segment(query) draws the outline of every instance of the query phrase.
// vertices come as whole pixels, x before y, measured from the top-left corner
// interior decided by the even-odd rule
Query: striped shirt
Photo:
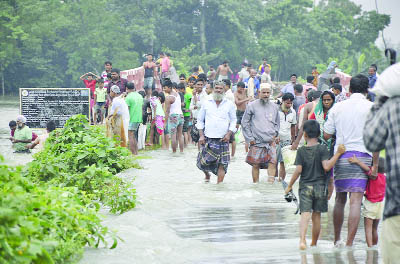
[[[400,97],[396,97],[389,99],[383,104],[378,102],[373,105],[367,118],[364,129],[363,138],[366,147],[369,151],[376,152],[385,149],[386,151],[385,169],[387,178],[386,193],[386,199],[383,217],[383,219],[394,216],[400,215]]]

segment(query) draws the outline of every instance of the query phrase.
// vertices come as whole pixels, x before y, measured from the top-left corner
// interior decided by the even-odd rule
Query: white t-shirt
[[[296,114],[293,108],[291,108],[287,114],[286,117],[282,110],[279,111],[280,121],[280,126],[279,135],[280,141],[291,141],[291,126],[297,124]]]
[[[246,68],[241,68],[243,69],[239,72],[239,76],[243,82],[244,78],[245,79],[250,77],[250,75],[248,71],[247,72]]]
[[[356,151],[366,153],[370,153],[365,147],[363,139],[363,132],[367,116],[373,104],[373,103],[367,100],[365,96],[359,93],[351,94],[350,99],[334,104],[328,113],[328,118],[324,125],[324,132],[332,135],[336,133],[336,137],[335,152],[340,144],[344,144],[346,148],[346,151]]]

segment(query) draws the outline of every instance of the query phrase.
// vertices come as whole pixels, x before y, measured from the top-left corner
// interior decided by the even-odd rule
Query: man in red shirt
[[[95,89],[96,87],[96,83],[97,83],[96,79],[98,79],[100,79],[100,77],[91,72],[88,72],[81,76],[80,78],[84,83],[87,89],[88,88],[89,88],[91,93],[91,98],[93,98]],[[97,77],[96,78],[95,80],[93,77]],[[86,80],[85,78],[86,76]]]

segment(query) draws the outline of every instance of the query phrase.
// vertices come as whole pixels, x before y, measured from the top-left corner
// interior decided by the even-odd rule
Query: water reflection
[[[362,252],[351,250],[344,249],[342,250],[337,250],[332,254],[323,254],[319,252],[310,254],[304,253],[301,254],[301,264],[317,263],[320,264],[328,264],[332,263],[339,264],[359,264],[363,263],[368,264],[378,264],[379,254],[377,249],[370,250],[366,250],[365,253],[366,257],[361,255]],[[356,258],[355,252],[358,254]]]
[[[288,234],[292,234],[297,232],[297,226],[285,221],[285,216],[288,212],[284,210],[276,208],[259,207],[215,207],[199,208],[187,212],[187,216],[169,219],[168,223],[176,232],[180,237],[194,239],[206,242],[226,242],[255,240],[280,239],[289,238]]]

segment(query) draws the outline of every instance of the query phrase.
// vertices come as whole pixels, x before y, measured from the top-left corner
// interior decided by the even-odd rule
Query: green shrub
[[[33,183],[29,178],[21,176],[22,167],[12,168],[0,164],[0,263],[57,263],[74,262],[82,253],[85,245],[97,247],[100,241],[104,241],[105,235],[110,234],[105,227],[101,225],[101,220],[98,216],[95,208],[88,207],[90,199],[76,187],[59,187]],[[114,248],[117,241],[114,236]]]
[[[64,128],[59,131],[53,131],[47,140],[44,149],[40,152],[34,155],[34,160],[26,165],[25,175],[35,181],[44,181],[53,186],[66,187],[76,187],[90,198],[90,203],[99,201],[110,208],[110,211],[114,213],[122,213],[130,209],[135,207],[135,190],[131,183],[125,182],[115,175],[125,169],[138,166],[133,157],[127,148],[120,147],[115,140],[106,137],[100,127],[90,126],[85,116],[81,115],[76,115],[67,120]]]

